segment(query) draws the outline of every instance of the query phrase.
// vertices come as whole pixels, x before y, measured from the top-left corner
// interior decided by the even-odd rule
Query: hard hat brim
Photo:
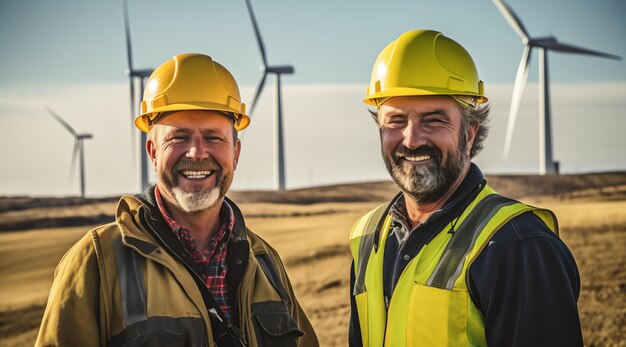
[[[234,126],[237,131],[240,131],[246,128],[250,124],[250,119],[248,115],[240,113],[238,110],[214,103],[200,102],[195,103],[193,102],[187,102],[185,103],[179,103],[166,105],[150,110],[150,111],[140,115],[135,120],[135,124],[137,128],[146,133],[150,131],[152,127],[150,120],[151,115],[155,115],[162,112],[191,111],[195,110],[227,112],[234,114],[237,118],[235,121]]]
[[[415,88],[391,88],[371,95],[363,99],[363,102],[369,105],[378,107],[390,98],[394,97],[409,96],[437,96],[435,95],[450,96],[459,95],[475,97],[478,104],[488,102],[488,98],[477,93],[456,91],[452,91],[448,89],[428,88],[429,89]]]

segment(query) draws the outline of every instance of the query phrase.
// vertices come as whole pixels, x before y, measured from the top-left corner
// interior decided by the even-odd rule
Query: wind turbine
[[[132,49],[130,30],[128,4],[128,0],[123,0],[124,10],[125,32],[127,53],[128,65],[128,69],[124,72],[129,76],[130,84],[131,125],[132,143],[135,144],[135,132],[137,131],[134,126],[134,118],[138,115],[135,113],[136,105],[139,105],[145,88],[146,81],[153,71],[153,69],[137,69],[133,68]],[[146,151],[144,147],[146,142],[147,137],[146,133],[140,131],[139,157],[140,159],[140,189],[143,191],[149,187],[148,176],[148,159]],[[138,100],[135,95],[135,81],[138,81],[140,93]]]
[[[612,59],[621,60],[619,56],[592,50],[558,42],[556,37],[552,36],[544,37],[531,37],[519,18],[509,6],[502,0],[492,0],[496,6],[511,26],[521,38],[525,46],[515,80],[504,148],[504,160],[508,158],[515,123],[524,88],[527,82],[530,57],[533,49],[537,48],[539,52],[539,137],[539,171],[541,175],[558,173],[558,164],[553,161],[549,87],[549,78],[547,54],[549,50],[560,52],[590,55]]]
[[[246,3],[259,48],[263,64],[261,67],[262,75],[257,87],[250,109],[250,114],[252,114],[258,101],[268,74],[275,74],[276,116],[277,138],[278,179],[278,186],[279,190],[285,190],[285,164],[284,153],[282,109],[281,90],[281,74],[294,74],[294,67],[290,65],[268,65],[267,59],[264,46],[258,26],[255,18],[250,0],[246,0]]]
[[[66,129],[70,132],[75,139],[75,143],[72,157],[71,166],[70,168],[73,169],[75,165],[76,157],[79,153],[80,177],[80,183],[81,197],[85,199],[85,176],[84,153],[84,145],[83,140],[93,138],[92,134],[85,133],[81,134],[78,133],[66,122],[56,113],[50,108],[46,108],[49,113]]]

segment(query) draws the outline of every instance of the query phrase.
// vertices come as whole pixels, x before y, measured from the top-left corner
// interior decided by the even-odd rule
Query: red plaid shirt
[[[212,295],[227,319],[231,319],[230,312],[230,306],[228,296],[228,287],[226,282],[227,264],[226,260],[227,254],[227,245],[234,226],[234,215],[232,209],[225,200],[220,211],[220,221],[222,224],[220,228],[211,239],[206,251],[199,250],[195,241],[189,230],[183,227],[172,218],[168,213],[163,203],[159,190],[155,186],[155,197],[159,208],[165,220],[195,263],[206,286]]]

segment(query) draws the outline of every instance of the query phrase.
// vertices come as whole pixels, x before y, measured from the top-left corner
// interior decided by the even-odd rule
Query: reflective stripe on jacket
[[[224,331],[216,332],[215,323],[209,316],[207,304],[192,272],[156,238],[145,216],[150,210],[143,201],[131,196],[123,196],[119,203],[115,222],[91,230],[66,253],[57,268],[36,345],[45,346],[212,346]],[[308,319],[297,301],[282,263],[276,251],[258,236],[246,229],[245,238],[247,257],[242,263],[245,267],[238,287],[231,289],[237,296],[237,310],[243,339],[247,346],[318,346],[317,338]]]
[[[383,346],[486,346],[482,316],[472,301],[468,291],[468,268],[486,246],[499,228],[516,216],[528,211],[535,213],[553,232],[557,233],[557,222],[552,212],[532,207],[498,195],[489,186],[485,186],[457,219],[443,228],[408,264],[400,276],[390,300],[385,302],[383,287],[383,267],[385,244],[392,220],[388,213],[389,205],[382,205],[360,218],[354,225],[350,239],[350,248],[354,260],[355,282],[352,294],[355,298],[363,345],[372,347]],[[454,232],[450,232],[453,222],[456,226]]]

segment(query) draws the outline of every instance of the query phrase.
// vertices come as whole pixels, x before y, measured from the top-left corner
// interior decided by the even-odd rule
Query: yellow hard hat
[[[471,98],[474,103],[483,103],[488,100],[484,95],[484,83],[479,79],[476,67],[470,55],[461,45],[437,31],[427,30],[413,30],[401,35],[382,50],[377,59],[372,70],[371,80],[366,92],[365,103],[379,107],[389,98],[399,96],[440,95],[467,96]]]
[[[249,125],[250,119],[245,113],[245,104],[241,102],[239,88],[234,78],[227,69],[206,55],[193,53],[188,53],[175,56],[155,69],[148,79],[141,104],[141,113],[135,120],[135,124],[141,131],[149,132],[160,113],[190,110],[222,111],[233,116],[235,129],[239,131],[244,129]]]

